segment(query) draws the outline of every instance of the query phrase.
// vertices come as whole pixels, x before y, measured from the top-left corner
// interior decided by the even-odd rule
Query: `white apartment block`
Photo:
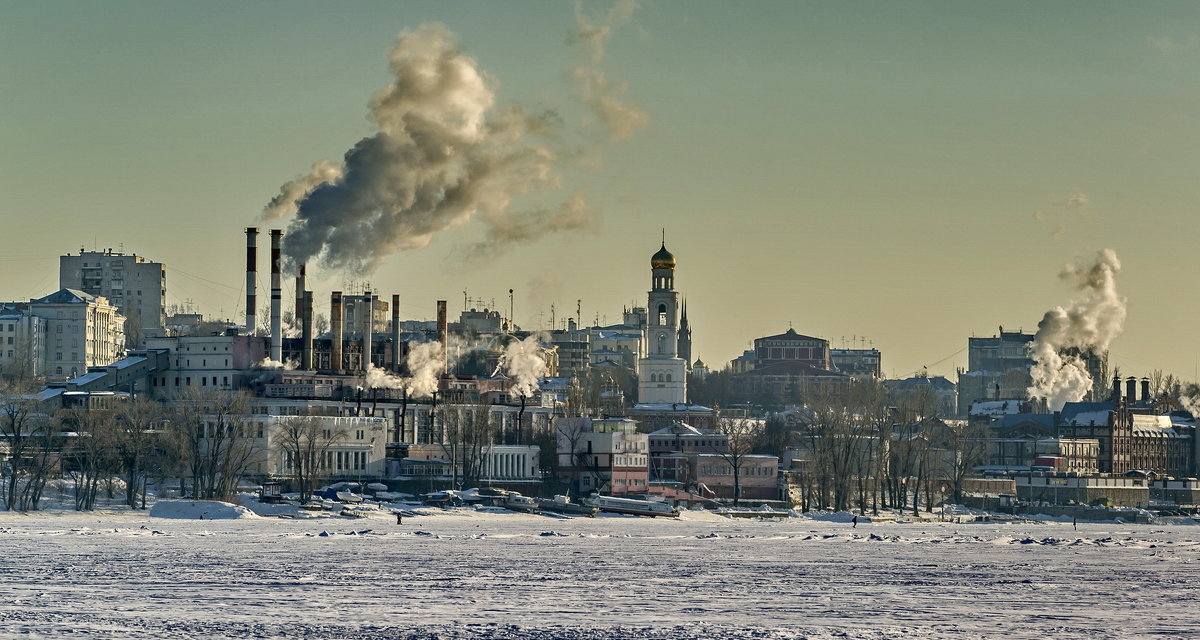
[[[151,261],[142,256],[108,250],[100,251],[81,251],[78,255],[69,254],[60,257],[60,288],[80,290],[93,295],[105,297],[129,319],[127,333],[133,347],[140,346],[143,337],[163,335],[165,323],[166,287],[166,268],[162,263]]]
[[[46,321],[24,309],[13,306],[0,305],[0,373],[9,375],[30,376],[35,377],[43,375],[42,369],[46,335]]]
[[[29,313],[45,320],[45,335],[40,369],[45,377],[61,379],[86,374],[88,367],[109,365],[123,357],[125,352],[124,318],[106,298],[71,289],[62,289],[52,294],[32,301],[28,304]]]

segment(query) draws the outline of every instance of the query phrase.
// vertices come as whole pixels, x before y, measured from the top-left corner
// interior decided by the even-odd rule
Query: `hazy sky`
[[[459,262],[483,232],[477,222],[444,231],[427,248],[399,253],[366,279],[383,294],[400,293],[405,318],[432,318],[439,297],[460,310],[464,291],[506,308],[508,288],[516,289],[516,320],[528,329],[548,320],[551,302],[565,319],[581,298],[584,320],[619,321],[623,305],[643,304],[662,227],[678,262],[676,286],[686,298],[699,358],[719,367],[756,338],[788,329],[830,339],[835,347],[857,335],[882,350],[886,373],[905,376],[924,366],[947,376],[965,363],[967,336],[993,334],[999,326],[1034,330],[1044,311],[1073,297],[1056,275],[1063,264],[1111,246],[1124,264],[1117,284],[1129,302],[1127,329],[1112,349],[1116,364],[1135,376],[1157,367],[1193,379],[1200,347],[1196,202],[1200,202],[1200,3],[643,2],[607,45],[607,77],[627,83],[627,101],[648,114],[648,124],[625,141],[599,142],[598,128],[572,91],[569,73],[581,54],[568,42],[576,7],[566,2],[392,2],[0,3],[0,300],[49,294],[57,285],[57,256],[84,247],[118,247],[167,263],[170,303],[191,302],[207,314],[241,319],[245,228],[284,184],[323,159],[334,160],[375,129],[367,117],[370,97],[390,81],[386,53],[401,31],[437,21],[459,35],[463,48],[489,76],[501,106],[556,110],[571,145],[587,150],[561,167],[565,188],[583,188],[598,217],[596,231],[551,234],[481,261]],[[321,306],[353,276],[326,272],[309,279]],[[598,23],[613,5],[588,2],[580,10]],[[266,284],[266,253],[260,254],[260,300]]]

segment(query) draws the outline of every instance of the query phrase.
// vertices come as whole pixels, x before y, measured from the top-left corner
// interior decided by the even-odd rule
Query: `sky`
[[[844,346],[875,346],[888,376],[952,373],[967,364],[966,339],[1018,328],[1033,332],[1047,309],[1070,303],[1075,293],[1057,277],[1062,268],[1111,247],[1122,264],[1116,287],[1129,302],[1125,331],[1112,345],[1113,362],[1131,376],[1159,369],[1191,380],[1198,376],[1200,301],[1191,286],[1200,267],[1195,230],[1200,129],[1200,4],[1188,3],[689,2],[643,1],[623,20],[615,20],[598,64],[573,34],[580,14],[590,25],[604,25],[613,3],[518,2],[0,3],[0,300],[24,300],[57,289],[57,256],[84,248],[121,249],[167,263],[169,303],[240,321],[244,296],[244,227],[285,228],[291,219],[261,220],[262,211],[285,184],[376,133],[371,97],[393,81],[387,58],[399,35],[436,22],[453,34],[494,95],[489,118],[517,105],[530,114],[549,114],[552,180],[517,194],[511,212],[530,211],[574,193],[586,195],[586,224],[536,232],[481,255],[478,248],[496,228],[479,215],[460,219],[419,246],[384,255],[370,274],[310,266],[309,284],[321,308],[331,289],[361,287],[401,296],[404,318],[431,319],[439,298],[458,311],[465,295],[506,310],[512,288],[517,323],[529,329],[581,313],[585,322],[617,323],[624,307],[645,303],[650,259],[663,236],[677,260],[676,281],[694,330],[694,355],[718,368],[760,337],[793,329]],[[622,101],[645,117],[625,138],[609,134],[582,98],[571,71],[591,63]],[[267,298],[267,257],[260,251],[260,301]]]

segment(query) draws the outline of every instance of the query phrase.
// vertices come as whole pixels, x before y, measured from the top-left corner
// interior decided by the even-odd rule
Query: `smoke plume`
[[[594,24],[582,13],[582,3],[576,4],[576,26],[571,35],[571,40],[584,49],[585,60],[572,70],[572,75],[581,99],[607,129],[612,139],[625,139],[648,123],[647,113],[625,102],[627,83],[610,79],[605,71],[606,49],[614,30],[629,19],[638,5],[632,0],[619,0],[600,24]]]
[[[264,209],[262,217],[266,220],[273,220],[296,212],[297,204],[315,188],[322,184],[336,181],[342,177],[342,171],[339,166],[327,160],[322,160],[314,164],[311,173],[299,177],[283,186],[280,193]]]
[[[580,191],[563,197],[559,166],[563,159],[555,145],[560,136],[558,118],[552,113],[530,114],[517,107],[496,108],[493,82],[459,47],[455,35],[442,25],[426,25],[400,35],[388,54],[393,80],[371,98],[370,118],[378,131],[347,150],[340,166],[327,162],[318,162],[311,172],[284,185],[264,211],[265,218],[294,214],[284,239],[284,255],[291,265],[306,263],[363,273],[374,271],[383,259],[397,251],[426,247],[440,231],[478,219],[484,225],[487,239],[480,248],[490,251],[511,242],[528,241],[546,233],[591,226],[592,213]],[[587,96],[615,114],[621,110],[603,97],[622,88],[606,80],[596,66],[603,61],[603,47],[618,16],[610,15],[608,22],[579,35],[595,52],[587,65]]]
[[[1126,299],[1117,293],[1116,276],[1120,269],[1120,263],[1112,249],[1102,249],[1091,263],[1067,265],[1059,274],[1060,278],[1072,284],[1080,296],[1067,307],[1056,307],[1046,312],[1039,324],[1037,333],[1030,349],[1035,364],[1031,372],[1032,380],[1029,395],[1046,400],[1052,410],[1059,410],[1067,402],[1080,401],[1092,387],[1093,381],[1084,360],[1068,351],[1090,352],[1098,355],[1107,352],[1112,341],[1123,331],[1126,314]]]
[[[516,381],[511,391],[516,395],[527,398],[532,397],[538,388],[538,382],[540,378],[546,375],[547,365],[544,351],[536,335],[532,335],[522,340],[514,341],[507,345],[502,355],[500,364],[506,375]]]

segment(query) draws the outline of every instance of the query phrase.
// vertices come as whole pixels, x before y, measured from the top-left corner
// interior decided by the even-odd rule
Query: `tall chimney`
[[[392,322],[391,326],[392,342],[392,370],[396,373],[400,372],[401,351],[400,344],[400,314],[399,310],[400,298],[399,294],[392,294]]]
[[[256,242],[258,229],[254,227],[246,227],[246,245],[247,249],[246,272],[246,334],[253,336],[256,331],[256,299],[257,257]]]
[[[374,306],[371,291],[364,291],[363,299],[366,307],[363,317],[363,329],[362,370],[366,371],[370,368],[373,343],[373,312]]]
[[[343,303],[341,291],[332,291],[331,296],[330,321],[331,325],[330,344],[330,369],[337,373],[342,373],[343,327]]]
[[[1127,402],[1130,403],[1136,402],[1137,398],[1137,378],[1130,376],[1126,381],[1126,392]]]
[[[1141,399],[1145,402],[1150,402],[1151,398],[1150,389],[1150,380],[1144,376],[1141,381]]]
[[[299,272],[296,278],[295,295],[295,307],[294,316],[295,322],[300,323],[305,311],[306,275],[306,265],[302,264],[299,267]]]
[[[313,371],[313,291],[302,291],[300,302],[301,310],[302,338],[302,360],[301,369],[308,371]]]
[[[441,346],[443,354],[443,361],[448,367],[448,345],[447,308],[447,301],[443,300],[438,300],[436,304],[437,306],[437,339]],[[442,373],[447,373],[444,369]]]
[[[280,249],[282,230],[274,229],[270,231],[271,245],[271,285],[270,358],[278,363],[282,360],[281,296],[282,298],[280,262]]]
[[[1121,398],[1121,379],[1118,377],[1114,377],[1113,382],[1112,398],[1111,399],[1114,405],[1119,405]]]

